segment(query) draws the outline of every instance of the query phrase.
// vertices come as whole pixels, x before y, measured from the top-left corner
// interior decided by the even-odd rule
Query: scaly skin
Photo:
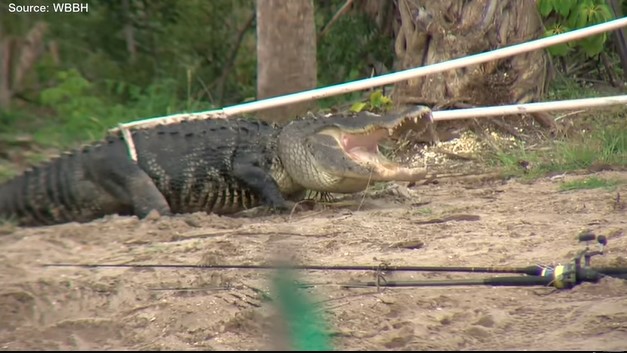
[[[62,156],[30,170],[0,186],[0,218],[11,219],[24,226],[48,225],[69,222],[87,222],[110,214],[133,215],[143,218],[153,209],[163,215],[204,211],[219,214],[230,214],[262,204],[281,210],[290,208],[292,199],[296,199],[307,189],[320,192],[351,193],[363,190],[373,181],[415,181],[424,178],[424,170],[404,168],[387,160],[378,152],[377,142],[399,128],[415,128],[417,124],[431,119],[430,109],[418,106],[400,114],[383,116],[367,113],[298,119],[283,127],[241,118],[201,120],[137,130],[132,135],[138,158],[136,163],[130,159],[126,142],[119,136],[110,136],[103,141]]]

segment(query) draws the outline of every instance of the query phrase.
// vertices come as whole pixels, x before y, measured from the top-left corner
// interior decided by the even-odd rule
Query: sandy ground
[[[267,259],[278,249],[294,249],[302,263],[314,265],[375,265],[385,261],[391,265],[500,266],[521,266],[566,263],[585,245],[576,242],[577,234],[585,229],[610,237],[606,255],[593,258],[593,265],[627,265],[627,187],[559,192],[560,182],[586,176],[567,176],[563,179],[544,178],[531,184],[513,181],[454,182],[408,188],[401,185],[362,198],[356,195],[352,204],[294,214],[247,218],[233,218],[198,214],[142,220],[115,216],[85,224],[19,229],[0,236],[0,349],[81,350],[93,349],[250,350],[280,347],[282,342],[272,323],[277,316],[273,304],[262,295],[266,290],[271,297],[269,271],[251,270],[151,269],[104,268],[93,269],[41,267],[47,263],[259,264]],[[388,288],[378,292],[376,288],[343,289],[337,284],[351,280],[368,281],[374,278],[373,272],[305,271],[299,280],[317,285],[301,290],[312,298],[327,321],[334,349],[361,350],[627,350],[627,281],[610,278],[560,291],[545,287],[493,287],[487,286]],[[387,280],[485,277],[490,275],[392,272],[384,275]],[[627,172],[597,172],[600,178],[627,179]]]

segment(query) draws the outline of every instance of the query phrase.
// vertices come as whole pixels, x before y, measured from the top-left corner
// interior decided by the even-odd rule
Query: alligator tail
[[[47,225],[67,222],[77,219],[81,211],[77,202],[77,194],[83,173],[80,166],[81,160],[80,153],[68,153],[45,164],[26,171],[21,175],[10,180],[0,186],[0,219],[16,222],[20,225]]]

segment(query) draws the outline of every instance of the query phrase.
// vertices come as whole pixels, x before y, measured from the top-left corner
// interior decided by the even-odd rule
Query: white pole
[[[385,85],[413,78],[441,72],[466,66],[478,64],[544,48],[554,45],[579,39],[627,26],[627,17],[615,20],[532,41],[448,61],[427,66],[415,68],[375,77],[291,94],[232,106],[217,110],[188,114],[178,114],[171,116],[153,118],[141,120],[120,125],[120,128],[127,128],[140,127],[144,128],[160,124],[167,124],[184,118],[199,119],[204,118],[208,115],[221,113],[232,115],[255,111],[305,101],[328,97]]]
[[[568,100],[521,104],[474,108],[438,111],[432,113],[434,121],[461,119],[473,117],[481,117],[516,114],[525,114],[544,111],[549,111],[572,110],[586,108],[615,105],[627,105],[627,95],[615,96]]]

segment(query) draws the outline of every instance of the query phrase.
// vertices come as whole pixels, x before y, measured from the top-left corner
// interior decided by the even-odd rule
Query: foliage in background
[[[362,13],[351,11],[338,19],[329,29],[327,34],[319,39],[318,50],[319,86],[325,86],[364,78],[370,75],[375,64],[380,63],[389,68],[393,66],[394,56],[393,38],[388,38],[382,35],[373,19]],[[326,25],[332,17],[334,13],[345,1],[335,0],[325,7],[317,6],[316,24],[319,29]]]
[[[28,85],[18,92],[10,109],[0,109],[0,132],[27,131],[34,133],[37,142],[43,144],[63,145],[99,138],[110,128],[121,122],[188,111],[207,110],[223,104],[239,102],[254,95],[256,63],[254,39],[254,26],[246,27],[247,41],[242,41],[240,51],[247,55],[229,55],[235,51],[237,37],[254,10],[254,0],[214,1],[189,0],[184,2],[168,0],[158,1],[132,0],[113,1],[90,0],[88,12],[79,15],[50,13],[4,16],[0,22],[3,37],[20,41],[36,21],[45,21],[48,25],[45,51],[27,80]],[[15,4],[26,5],[30,1],[16,0]],[[235,60],[231,66],[228,61],[232,56]]]
[[[582,86],[603,84],[619,88],[627,85],[627,41],[625,37],[626,31],[622,29],[617,31],[603,33],[598,35],[567,43],[557,45],[547,48],[548,52],[556,59],[554,66],[557,80],[565,81],[564,79],[578,81]],[[545,35],[548,36],[586,27],[620,17],[627,12],[627,0],[537,0],[538,8],[546,27]]]
[[[388,111],[392,106],[392,100],[388,97],[383,94],[382,90],[375,90],[369,97],[367,101],[363,102],[357,102],[352,105],[350,109],[351,112],[371,111],[377,113]]]
[[[611,20],[613,16],[605,0],[539,0],[538,3],[540,14],[547,19],[548,24],[545,34],[547,36],[568,32],[572,30],[586,27]],[[589,57],[597,55],[602,51],[607,40],[607,33],[603,33],[598,35],[585,38],[581,40],[548,47],[548,51],[555,56],[565,56],[575,49],[581,49]]]
[[[371,17],[354,9],[343,15],[336,21],[330,24],[331,20],[339,9],[345,4],[346,0],[331,0],[326,2],[316,1],[316,25],[319,34],[326,28],[326,34],[318,37],[317,59],[318,63],[318,86],[322,87],[352,81],[386,73],[380,71],[393,66],[394,58],[394,38],[384,35]],[[357,101],[361,99],[363,94],[359,92],[353,92],[344,95],[331,97],[319,101],[319,107],[324,108],[331,108],[344,103]],[[375,72],[375,66],[380,72]]]
[[[588,189],[602,188],[613,189],[621,183],[624,183],[624,181],[618,180],[610,180],[598,178],[593,176],[582,180],[576,180],[568,182],[561,183],[559,187],[560,191],[566,191]]]
[[[1,3],[0,38],[23,43],[28,32],[39,21],[45,21],[48,26],[42,55],[13,99],[11,108],[0,107],[0,135],[9,136],[24,132],[34,135],[35,142],[44,145],[67,146],[99,138],[110,128],[122,122],[189,111],[201,111],[254,99],[256,88],[256,56],[255,23],[250,21],[254,11],[254,0],[215,1],[195,0],[180,1],[172,0],[88,0],[89,12],[80,14],[34,13],[7,16],[6,2]],[[326,33],[318,38],[318,86],[325,86],[382,74],[394,65],[394,38],[381,32],[373,19],[355,8],[343,14],[335,22],[330,21],[347,1],[343,0],[316,0],[316,26],[319,34],[324,29]],[[607,5],[602,0],[539,0],[539,8],[545,16],[548,28],[553,24],[576,26],[602,21],[607,14]],[[321,108],[355,103],[352,110],[385,110],[389,105],[385,92],[375,92],[363,102],[363,91],[320,100]],[[583,92],[567,80],[563,93],[574,96]],[[587,46],[590,54],[597,50],[599,42],[597,38]],[[570,51],[584,50],[585,44],[573,43]],[[33,4],[28,0],[13,0],[18,5]]]
[[[546,101],[561,100],[568,100],[572,99],[596,97],[601,96],[599,90],[592,85],[583,84],[567,77],[559,76],[553,80],[550,88],[546,94]]]

